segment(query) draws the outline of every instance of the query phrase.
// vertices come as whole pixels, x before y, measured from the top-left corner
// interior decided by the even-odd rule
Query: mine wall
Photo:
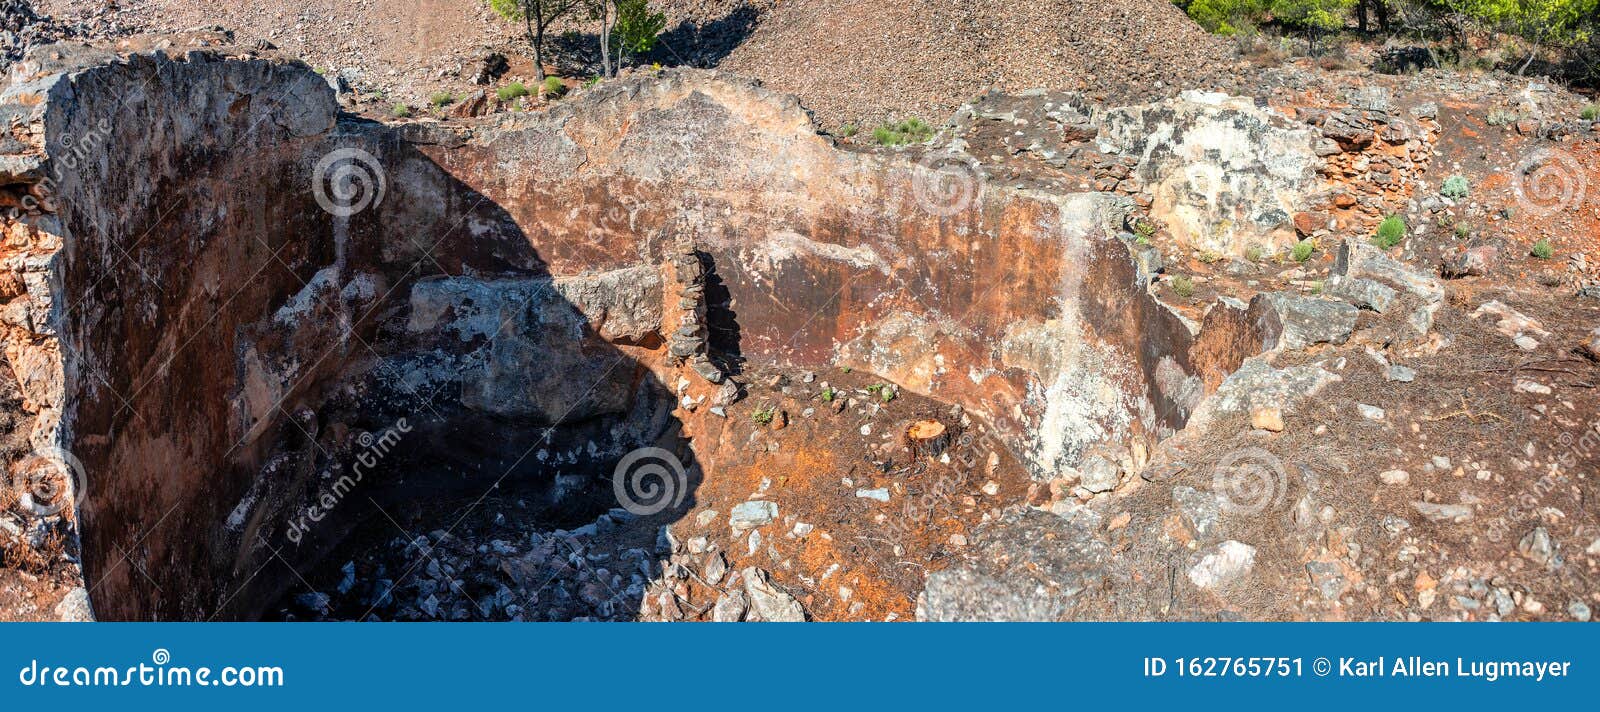
[[[344,496],[383,504],[516,483],[537,494],[551,520],[603,509],[609,467],[635,446],[677,443],[673,413],[683,372],[668,346],[686,308],[673,260],[704,265],[705,380],[736,379],[748,363],[859,368],[988,420],[1042,478],[1109,446],[1128,456],[1181,428],[1200,397],[1261,344],[1249,315],[1219,306],[1200,334],[1149,296],[1122,234],[1128,205],[1106,193],[1054,196],[975,183],[964,197],[927,196],[930,168],[914,158],[839,150],[794,99],[715,72],[676,70],[606,84],[541,114],[507,115],[480,124],[380,124],[340,114],[328,83],[300,62],[229,48],[120,55],[58,44],[33,51],[0,101],[11,127],[0,157],[6,216],[4,348],[16,395],[8,458],[43,449],[71,454],[77,501],[69,512],[95,614],[102,619],[253,619],[294,580],[260,571],[315,561],[353,527]],[[399,429],[406,433],[360,474],[364,489],[350,496],[347,478]]]

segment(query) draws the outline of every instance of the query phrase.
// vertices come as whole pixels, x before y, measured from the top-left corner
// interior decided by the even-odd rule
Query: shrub
[[[1249,262],[1259,262],[1265,255],[1264,249],[1258,245],[1250,245],[1245,249],[1244,256]]]
[[[1453,175],[1446,179],[1442,184],[1439,192],[1441,196],[1455,200],[1459,200],[1465,198],[1469,193],[1469,184],[1466,178],[1460,175]]]
[[[1291,250],[1291,257],[1297,262],[1304,262],[1309,259],[1314,249],[1314,245],[1310,239],[1298,241]]]
[[[1373,244],[1382,249],[1388,249],[1396,246],[1405,239],[1407,227],[1403,218],[1398,215],[1390,215],[1381,222],[1372,240]]]
[[[448,92],[436,92],[430,96],[430,104],[435,108],[441,108],[456,101],[456,99],[452,93]]]
[[[411,111],[409,107],[401,103],[397,103],[392,106],[391,113],[395,118],[405,118],[411,116]]]
[[[1554,255],[1554,249],[1548,238],[1545,238],[1538,241],[1533,245],[1530,252],[1533,257],[1546,260],[1551,259]]]
[[[858,128],[853,124],[847,124],[840,126],[838,133],[841,137],[848,138],[855,136],[858,132]]]
[[[1133,227],[1136,235],[1136,242],[1141,245],[1149,245],[1152,237],[1157,233],[1157,228],[1154,222],[1145,219],[1141,219],[1135,223]]]
[[[1173,291],[1178,297],[1186,299],[1192,297],[1195,292],[1195,285],[1190,277],[1183,275],[1176,275],[1171,280],[1171,287]]]
[[[821,395],[822,402],[830,403],[836,399],[836,391],[830,386],[823,388]]]
[[[545,96],[554,98],[562,96],[567,89],[559,77],[547,77],[541,86],[541,93]]]
[[[1470,228],[1464,224],[1459,224],[1454,227],[1454,232],[1457,238],[1464,239],[1470,236]]]
[[[513,82],[496,90],[496,95],[500,102],[508,102],[518,98],[526,96],[530,93],[526,86],[519,82]]]
[[[1585,107],[1580,113],[1580,118],[1587,121],[1594,121],[1600,118],[1600,104],[1592,104]]]
[[[597,75],[589,78],[582,84],[583,88],[591,88],[601,83],[602,77]]]

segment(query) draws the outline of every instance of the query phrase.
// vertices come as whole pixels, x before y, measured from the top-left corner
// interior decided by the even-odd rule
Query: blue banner
[[[1159,704],[1236,709],[1292,704],[1297,709],[1346,709],[1354,705],[1529,704],[1565,699],[1591,709],[1600,690],[1594,629],[1580,624],[1150,624],[875,624],[767,625],[525,624],[12,624],[0,626],[0,700],[16,711],[51,703],[149,706],[222,704],[231,710],[358,704],[374,709],[489,703],[538,708],[559,704],[665,709],[738,707],[753,710],[880,707],[897,709],[1041,705],[1067,709],[1102,703],[1133,711]]]

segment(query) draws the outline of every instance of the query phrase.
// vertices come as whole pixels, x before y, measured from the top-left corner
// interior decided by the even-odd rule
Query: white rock
[[[1386,415],[1385,411],[1381,408],[1366,404],[1357,404],[1358,410],[1363,417],[1369,420],[1376,421],[1383,421]]]
[[[1198,587],[1204,589],[1212,589],[1236,580],[1246,575],[1252,570],[1256,551],[1255,547],[1236,541],[1230,540],[1222,543],[1215,552],[1206,555],[1187,573],[1190,580]]]
[[[1403,470],[1396,469],[1383,472],[1379,474],[1379,479],[1383,484],[1390,485],[1402,486],[1409,483],[1409,473]]]

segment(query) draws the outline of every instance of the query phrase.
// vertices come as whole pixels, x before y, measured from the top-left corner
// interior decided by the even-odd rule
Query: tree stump
[[[937,457],[945,451],[951,441],[951,431],[943,423],[933,420],[918,420],[913,422],[906,428],[905,435],[908,449],[918,457]]]

